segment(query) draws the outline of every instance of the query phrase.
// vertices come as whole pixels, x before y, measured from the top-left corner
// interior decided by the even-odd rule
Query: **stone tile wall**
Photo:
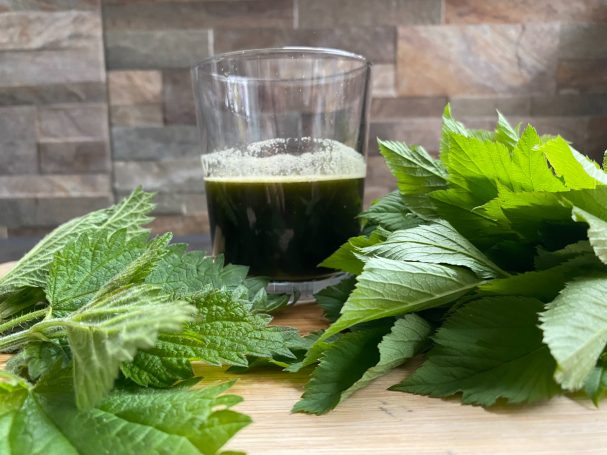
[[[496,107],[514,121],[533,122],[543,134],[560,132],[584,152],[598,158],[607,146],[607,1],[599,0],[0,0],[0,237],[43,232],[63,220],[108,203],[140,184],[159,193],[155,228],[184,234],[206,232],[207,221],[189,69],[189,65],[212,54],[237,49],[292,45],[338,47],[364,54],[374,61],[367,199],[378,197],[394,185],[375,148],[376,136],[419,143],[436,152],[443,105],[450,101],[457,116],[475,127],[492,127]]]

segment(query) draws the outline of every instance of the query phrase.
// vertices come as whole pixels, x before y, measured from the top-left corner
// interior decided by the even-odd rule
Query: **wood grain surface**
[[[522,407],[495,407],[489,410],[478,407],[460,405],[457,400],[443,400],[387,391],[387,387],[400,381],[408,372],[407,368],[399,368],[354,395],[329,414],[322,416],[314,416],[290,413],[291,408],[301,395],[306,378],[306,374],[287,374],[275,371],[261,371],[238,376],[215,370],[207,370],[197,364],[196,369],[208,381],[239,379],[231,392],[242,395],[246,400],[236,408],[254,418],[254,423],[239,433],[225,449],[240,450],[253,454],[442,454],[449,455],[488,454],[607,454],[607,405],[597,409],[587,399],[559,397],[538,405]],[[317,306],[308,304],[293,307],[276,317],[275,322],[298,327],[304,331],[314,330],[326,324]],[[0,265],[0,275],[7,270],[7,266]]]

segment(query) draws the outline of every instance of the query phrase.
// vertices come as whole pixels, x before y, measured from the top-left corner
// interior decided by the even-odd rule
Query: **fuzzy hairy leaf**
[[[542,302],[531,298],[513,297],[492,297],[474,301],[457,309],[436,333],[433,347],[428,354],[427,359],[413,374],[390,389],[436,397],[447,397],[461,392],[463,403],[490,406],[500,399],[512,404],[532,402],[549,398],[560,390],[553,378],[555,363],[547,347],[542,342],[542,334],[537,325],[539,312],[543,307]]]
[[[416,226],[422,221],[407,208],[400,193],[396,191],[388,194],[380,199],[368,209],[359,215],[359,217],[374,225],[380,226],[389,231],[395,231],[401,229],[406,229]]]
[[[364,262],[358,255],[363,248],[376,244],[384,240],[383,236],[377,229],[368,236],[363,235],[352,237],[345,243],[338,248],[333,254],[323,261],[319,266],[343,271],[355,275],[359,275],[362,271],[364,266]]]
[[[541,316],[541,327],[544,333],[544,339],[557,363],[555,378],[566,390],[578,390],[582,388],[597,362],[607,343],[607,302],[605,298],[607,291],[607,276],[603,275],[576,279],[567,285]]]
[[[276,355],[291,358],[295,358],[287,346],[286,340],[294,334],[294,330],[282,327],[269,327],[270,316],[252,313],[250,305],[240,291],[214,290],[194,295],[187,299],[196,309],[196,314],[193,320],[187,323],[179,333],[162,333],[153,347],[139,351],[131,363],[123,364],[122,371],[127,378],[142,386],[169,387],[177,382],[194,376],[190,361],[200,361],[212,365],[225,365],[247,367],[247,356],[270,358]]]

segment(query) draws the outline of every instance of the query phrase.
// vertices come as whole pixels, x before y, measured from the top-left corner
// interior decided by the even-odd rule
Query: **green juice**
[[[314,156],[271,156],[272,162],[270,167],[267,156],[242,163],[242,168],[254,175],[207,177],[205,183],[214,255],[223,253],[228,263],[248,265],[252,274],[266,276],[279,281],[303,281],[321,278],[335,271],[317,266],[350,237],[359,234],[359,224],[357,217],[362,208],[364,185],[364,158],[349,147],[347,160],[340,158],[332,149],[331,162],[336,165],[330,168],[315,166],[319,160],[327,163],[327,158],[320,153]],[[297,167],[311,175],[255,175],[284,172],[284,166]],[[354,166],[348,165],[348,158],[357,160]],[[346,146],[340,144],[341,148],[337,154],[342,155]],[[231,167],[226,159],[224,169]],[[338,174],[340,169],[345,171],[343,175]]]

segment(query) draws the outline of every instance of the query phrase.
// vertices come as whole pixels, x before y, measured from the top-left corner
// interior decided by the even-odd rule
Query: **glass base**
[[[289,305],[300,303],[309,303],[315,301],[314,294],[327,287],[336,285],[349,275],[347,273],[339,272],[317,280],[296,282],[294,281],[282,281],[270,282],[266,289],[269,294],[288,294],[292,296]]]

